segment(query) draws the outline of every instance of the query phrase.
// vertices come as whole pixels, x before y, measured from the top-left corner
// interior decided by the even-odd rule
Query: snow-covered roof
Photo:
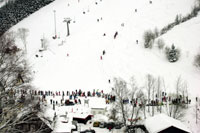
[[[170,127],[172,127],[172,126],[182,130],[186,132],[191,133],[191,132],[183,123],[178,120],[174,119],[170,117],[165,114],[157,114],[159,115],[155,115],[154,117],[147,118],[145,121],[145,126],[149,132],[150,133],[157,133]],[[155,123],[160,123],[158,124]]]
[[[72,115],[74,116],[72,117],[76,118],[80,118],[84,119],[90,115],[92,114],[86,113],[76,113]]]
[[[75,129],[76,128],[75,125],[71,124],[73,123],[67,118],[66,120],[64,117],[58,117],[56,121],[56,123],[55,127],[53,131],[53,133],[62,133],[60,132],[65,133],[71,133],[71,129]]]
[[[75,128],[75,126],[69,123],[66,123],[58,122],[58,124],[56,124],[56,126],[53,132],[54,133],[59,133],[63,132],[64,133],[69,133],[67,132],[71,133],[71,129]]]

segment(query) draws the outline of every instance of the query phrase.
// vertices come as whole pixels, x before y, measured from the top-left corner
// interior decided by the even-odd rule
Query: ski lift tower
[[[62,22],[66,22],[67,26],[67,36],[71,35],[70,34],[69,30],[69,26],[71,19],[69,18],[64,18],[64,21]]]
[[[55,30],[55,34],[54,38],[57,38],[56,25],[56,10],[53,10],[54,14],[54,24]]]

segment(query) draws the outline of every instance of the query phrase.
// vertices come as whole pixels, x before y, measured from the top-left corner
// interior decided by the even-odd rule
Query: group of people
[[[100,55],[100,60],[102,60],[103,59],[103,55],[107,54],[106,53],[104,49],[101,56]]]
[[[80,89],[79,90],[71,91],[55,91],[31,90],[25,90],[21,89],[23,90],[10,90],[9,95],[15,97],[17,93],[17,95],[21,95],[21,99],[23,100],[24,99],[25,100],[27,95],[31,96],[31,99],[38,98],[38,102],[42,102],[42,103],[46,102],[47,104],[47,97],[50,96],[50,104],[53,105],[53,109],[55,109],[55,105],[66,105],[82,104],[80,97],[86,97],[84,98],[91,97],[98,97],[105,98],[105,103],[108,104],[109,104],[116,101],[116,96],[112,94],[107,94],[102,91],[104,90],[99,91],[99,90],[88,91],[86,92]],[[167,103],[172,104],[189,104],[191,103],[191,99],[188,98],[188,96],[178,95],[170,96],[172,95],[167,95],[167,93],[163,91],[159,97],[156,93],[155,98],[155,100],[149,99],[134,98],[132,99],[129,98],[123,99],[123,104],[129,104],[129,103],[134,105],[134,107],[146,105],[149,106],[158,106],[163,105]],[[59,99],[56,97],[61,97],[59,102],[57,99]],[[110,80],[107,81],[110,83]]]
[[[171,105],[182,104],[189,104],[191,103],[191,99],[188,98],[188,96],[179,95],[177,96],[178,95],[174,96],[168,96],[166,92],[162,92],[161,96],[159,98],[156,93],[155,98],[155,100],[149,99],[150,100],[146,99],[142,99],[138,98],[128,99],[130,98],[123,99],[123,104],[127,104],[129,103],[134,105],[134,107],[140,106],[141,107],[145,105],[148,106],[159,106],[163,105],[167,103]]]
[[[86,92],[79,89],[80,90],[70,91],[48,91],[36,90],[33,92],[31,93],[34,95],[39,96],[39,101],[42,103],[47,103],[49,99],[49,101],[50,105],[53,105],[53,110],[55,110],[55,106],[65,106],[77,104],[82,104],[80,97],[87,99],[87,97],[98,97],[105,98],[105,103],[108,104],[111,102],[115,101],[115,96],[112,96],[114,95],[104,93],[102,89],[101,91],[98,90],[88,91]],[[84,103],[85,105],[85,100]],[[47,98],[48,97],[50,98]]]

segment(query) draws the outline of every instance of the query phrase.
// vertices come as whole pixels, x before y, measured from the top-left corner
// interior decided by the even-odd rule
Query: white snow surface
[[[6,1],[0,1],[0,7],[3,7],[6,3]]]
[[[159,76],[163,77],[166,82],[166,88],[173,91],[176,78],[181,75],[183,79],[187,81],[189,89],[193,94],[197,95],[198,86],[200,77],[199,72],[192,64],[193,58],[197,52],[198,48],[199,17],[187,22],[182,25],[178,26],[163,37],[167,45],[171,45],[173,43],[181,48],[182,52],[182,58],[176,63],[169,63],[162,52],[158,51],[156,47],[151,50],[143,48],[143,41],[142,36],[145,30],[157,28],[161,28],[174,20],[175,17],[178,13],[184,15],[190,12],[192,6],[195,0],[157,0],[150,4],[144,0],[128,0],[125,2],[121,0],[98,1],[97,5],[91,0],[78,1],[62,0],[57,0],[33,14],[19,23],[10,30],[16,30],[23,27],[29,29],[29,34],[27,41],[28,57],[35,73],[35,78],[34,83],[39,89],[46,90],[71,90],[80,89],[89,90],[98,89],[106,91],[110,91],[110,86],[107,80],[116,77],[121,77],[128,81],[131,76],[135,76],[136,80],[140,86],[144,86],[145,77],[148,73],[154,75],[155,77]],[[40,39],[44,37],[48,40],[48,50],[42,53],[37,52],[41,46]],[[69,16],[73,20],[70,24],[70,36],[66,38],[66,24],[62,21]],[[54,31],[54,15],[53,10],[56,10],[56,24],[57,34],[60,38],[53,41]],[[103,50],[107,53],[103,56],[103,60],[99,60]],[[117,30],[119,34],[115,40],[113,36]],[[139,39],[139,46],[134,42]],[[23,48],[23,44],[18,40],[20,46]],[[120,27],[123,22],[125,27]],[[137,7],[137,13],[133,12]],[[107,34],[103,38],[103,33]],[[39,58],[34,57],[39,54]],[[100,21],[96,22],[98,18]],[[68,52],[69,57],[66,56]]]
[[[200,80],[200,72],[193,64],[194,57],[200,50],[199,46],[200,42],[199,33],[200,35],[200,15],[194,18],[177,26],[162,36],[167,46],[171,46],[172,42],[176,46],[181,49],[181,56],[179,61],[175,63],[169,63],[166,58],[163,50],[158,50],[156,43],[152,49],[145,49],[143,45],[143,34],[145,30],[153,29],[156,27],[159,29],[174,21],[177,14],[187,15],[190,11],[196,0],[153,0],[151,5],[148,0],[79,0],[58,0],[48,5],[26,18],[10,29],[10,31],[16,31],[20,28],[25,28],[29,29],[29,35],[27,38],[27,57],[31,65],[34,72],[34,79],[33,84],[40,90],[62,91],[63,90],[74,91],[77,89],[81,89],[85,91],[96,89],[102,90],[105,92],[110,92],[112,85],[108,83],[108,78],[112,81],[113,77],[121,77],[129,82],[130,77],[134,76],[139,87],[145,87],[145,79],[147,74],[151,74],[156,77],[161,76],[165,81],[167,92],[171,92],[175,91],[175,82],[180,75],[183,80],[187,82],[189,94],[193,97],[200,96],[199,86]],[[44,36],[48,41],[48,47],[46,51],[38,52],[41,47],[41,40]],[[66,37],[67,33],[67,27],[63,20],[68,17],[72,19],[69,25],[70,31],[70,36]],[[54,24],[54,9],[56,12],[56,33],[59,38],[51,39],[55,35]],[[18,39],[18,46],[24,49],[23,43]],[[117,30],[118,35],[115,40],[113,36]],[[135,44],[137,39],[140,44]],[[102,55],[104,49],[106,54]],[[124,27],[120,25],[124,22]],[[102,36],[105,32],[106,36]],[[100,60],[100,56],[102,56],[102,60]],[[95,2],[99,3],[96,6]],[[39,54],[39,57],[34,56]]]
[[[187,128],[188,127],[179,121],[170,117],[165,114],[161,113],[163,114],[158,114],[152,117],[147,118],[145,121],[145,127],[148,129],[149,133],[157,133],[164,130],[165,129],[170,128],[168,127],[172,127],[172,126],[187,132],[190,133],[192,132]],[[160,123],[158,124],[155,123]]]

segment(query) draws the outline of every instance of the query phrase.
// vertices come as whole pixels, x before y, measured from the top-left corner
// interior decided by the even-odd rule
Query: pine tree
[[[180,53],[178,49],[176,49],[174,45],[173,43],[170,50],[169,48],[169,51],[167,53],[167,57],[170,62],[176,62],[177,61],[179,57],[179,53]]]

